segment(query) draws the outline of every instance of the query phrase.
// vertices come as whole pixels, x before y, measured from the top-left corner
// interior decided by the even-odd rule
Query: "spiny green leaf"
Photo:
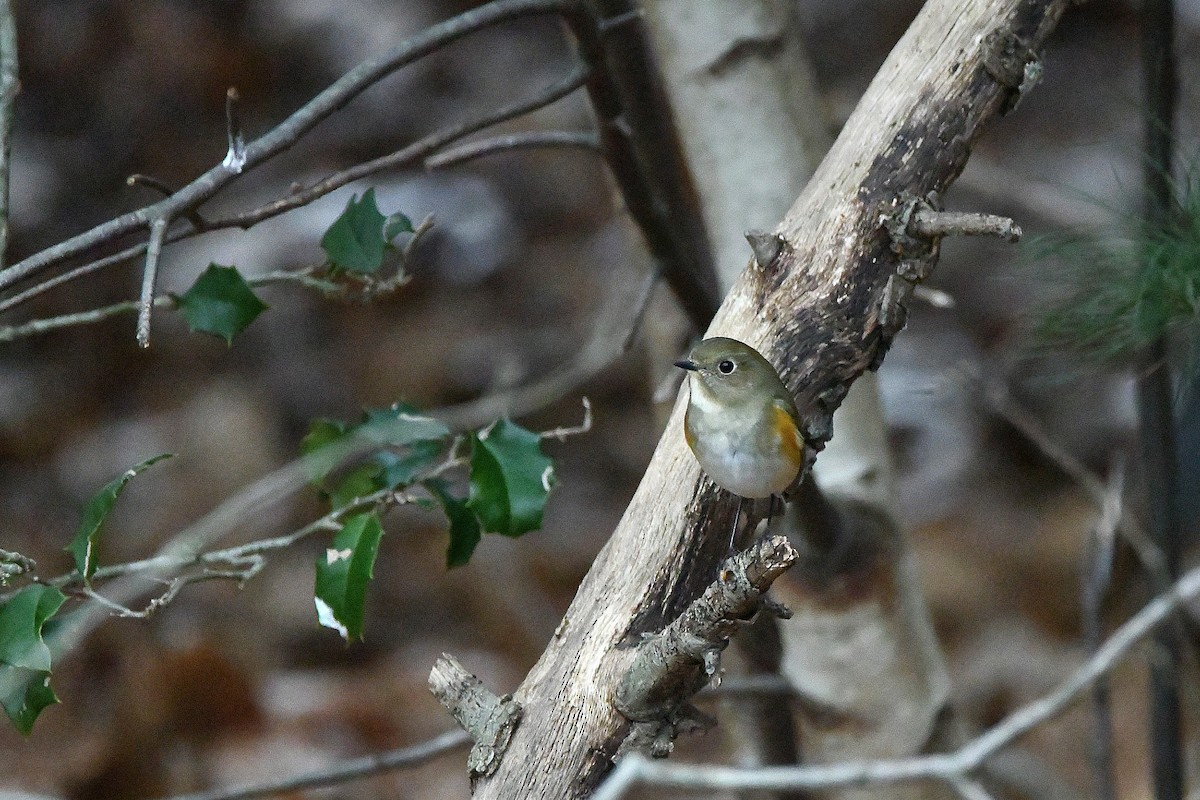
[[[305,457],[310,480],[318,484],[342,461],[365,442],[373,445],[412,448],[409,454],[385,462],[383,453],[376,457],[379,466],[389,471],[375,488],[411,482],[412,477],[404,478],[406,472],[424,469],[435,454],[443,449],[450,430],[440,421],[413,413],[408,406],[397,404],[389,408],[365,410],[361,423],[351,426],[336,420],[320,419],[313,421],[300,446]]]
[[[448,481],[434,478],[424,481],[424,485],[440,503],[450,523],[449,540],[447,551],[447,567],[451,568],[467,564],[481,538],[481,532],[479,519],[469,506],[466,498],[457,498],[450,493]]]
[[[235,267],[211,263],[187,292],[173,298],[193,331],[199,331],[222,337],[229,345],[234,336],[242,331],[263,311],[268,308],[253,291]]]
[[[146,460],[128,470],[105,486],[90,500],[85,508],[80,528],[71,543],[64,549],[73,555],[76,569],[85,580],[90,580],[97,567],[96,540],[119,495],[132,478],[154,464],[171,456],[173,454],[162,454]]]
[[[492,426],[471,437],[470,499],[467,504],[479,517],[485,530],[515,537],[541,526],[544,507],[554,481],[552,461],[541,453],[539,436],[507,420],[500,420]]]
[[[366,588],[372,576],[382,530],[378,517],[374,513],[364,513],[349,517],[326,550],[316,561],[315,601],[319,624],[335,630],[348,642],[361,638]]]
[[[30,670],[48,672],[51,668],[51,652],[43,638],[43,626],[58,610],[65,601],[65,595],[56,588],[34,583],[23,588],[8,600],[0,609],[0,663]]]
[[[385,250],[390,240],[384,233],[385,218],[378,209],[375,198],[375,189],[366,190],[360,201],[357,195],[352,196],[343,212],[327,230],[320,243],[333,267],[361,274],[372,274],[381,267]]]
[[[50,672],[7,666],[0,666],[0,702],[15,728],[23,735],[28,735],[41,711],[59,701],[50,685]]]
[[[441,440],[448,436],[450,432],[445,424],[433,418],[413,413],[408,406],[396,404],[391,407],[382,409],[369,409],[364,412],[364,420],[355,430],[371,441],[382,445],[397,446],[406,446],[418,441]]]

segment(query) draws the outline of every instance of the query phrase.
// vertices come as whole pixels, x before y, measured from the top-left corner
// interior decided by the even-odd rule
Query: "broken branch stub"
[[[655,756],[665,756],[681,726],[696,721],[697,713],[687,705],[691,697],[717,675],[720,654],[740,625],[750,622],[765,604],[765,593],[771,584],[800,557],[785,536],[775,536],[760,541],[730,559],[721,569],[716,580],[673,621],[663,630],[638,646],[636,655],[617,688],[615,703],[618,710],[635,725],[622,750],[645,749]]]
[[[465,669],[453,656],[444,653],[431,670],[429,684],[431,692],[475,742],[468,758],[468,770],[472,779],[493,774],[498,766],[521,717],[521,707],[508,695],[498,696],[488,690],[479,679]]]

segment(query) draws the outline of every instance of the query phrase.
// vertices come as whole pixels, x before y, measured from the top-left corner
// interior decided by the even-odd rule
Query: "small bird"
[[[771,498],[773,512],[774,496],[783,494],[796,480],[804,461],[804,441],[799,429],[799,414],[794,400],[771,363],[755,349],[740,341],[723,337],[712,337],[698,343],[686,359],[674,363],[689,372],[689,397],[684,426],[686,441],[704,471],[716,484],[739,497],[748,499]]]

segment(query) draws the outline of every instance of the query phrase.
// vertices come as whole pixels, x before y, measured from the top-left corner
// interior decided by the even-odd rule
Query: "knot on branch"
[[[687,702],[719,672],[719,655],[740,625],[750,622],[765,605],[771,613],[787,613],[779,604],[766,604],[764,594],[772,583],[797,560],[799,556],[785,536],[775,536],[758,542],[725,562],[716,580],[667,627],[638,646],[634,660],[618,686],[615,703],[618,710],[635,725],[619,752],[647,751],[656,757],[666,757],[679,733],[709,721]]]
[[[508,695],[498,696],[488,690],[478,678],[466,670],[456,658],[444,653],[431,670],[429,684],[431,692],[475,742],[468,758],[468,768],[471,779],[492,774],[496,771],[522,715],[522,708]]]
[[[749,230],[743,233],[752,250],[756,264],[761,269],[765,269],[775,261],[782,251],[786,243],[783,237],[778,233],[759,230]]]
[[[1009,27],[992,31],[983,41],[984,51],[983,64],[984,70],[1002,86],[1009,90],[1000,111],[1003,116],[1015,109],[1021,100],[1041,79],[1043,71],[1040,55]]]

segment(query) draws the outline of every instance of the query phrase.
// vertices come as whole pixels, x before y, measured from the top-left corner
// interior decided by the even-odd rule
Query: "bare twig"
[[[1100,518],[1093,527],[1089,545],[1090,556],[1086,561],[1082,595],[1084,644],[1089,654],[1095,653],[1103,643],[1103,602],[1111,582],[1117,531],[1123,513],[1124,471],[1122,463],[1118,461],[1112,470]],[[1112,713],[1108,675],[1098,678],[1092,690],[1093,726],[1090,753],[1098,800],[1116,800],[1112,730]]]
[[[601,151],[599,139],[595,133],[588,131],[577,132],[567,131],[535,131],[491,137],[468,143],[440,153],[425,160],[426,167],[430,169],[438,169],[460,164],[473,159],[497,153],[520,149],[573,148],[589,150],[599,153]]]
[[[495,0],[488,4],[468,11],[430,27],[377,56],[364,61],[299,109],[268,133],[245,146],[244,163],[237,171],[223,163],[212,168],[168,198],[111,220],[33,255],[0,272],[0,289],[7,288],[61,261],[86,252],[96,246],[149,226],[155,219],[172,219],[198,207],[221,190],[239,173],[253,168],[289,148],[314,127],[388,74],[473,32],[507,20],[533,15],[574,13],[579,8],[578,0]]]
[[[131,312],[137,312],[141,306],[140,301],[127,301],[108,306],[81,312],[34,320],[18,325],[0,328],[0,342],[6,342],[50,332],[59,329],[98,323],[112,317]],[[168,297],[160,296],[154,300],[156,306],[168,306],[173,301]]]
[[[419,744],[387,752],[344,761],[327,768],[269,783],[221,789],[174,796],[165,800],[247,800],[281,794],[297,793],[304,790],[340,784],[385,772],[418,766],[446,753],[470,744],[471,740],[466,731],[452,730]]]
[[[430,412],[435,417],[457,430],[473,428],[503,416],[519,417],[546,406],[567,395],[609,366],[630,347],[635,338],[660,276],[655,272],[643,278],[634,298],[627,298],[624,293],[614,297],[597,316],[597,323],[588,341],[570,361],[534,382],[477,399]],[[613,285],[620,287],[622,281],[616,280]]]
[[[1128,655],[1134,646],[1169,619],[1183,603],[1200,595],[1200,568],[1187,573],[1168,590],[1148,603],[1139,612],[1114,631],[1097,652],[1051,692],[1021,708],[953,753],[898,759],[787,768],[757,768],[753,770],[652,761],[634,753],[626,757],[593,795],[591,800],[617,800],[635,785],[651,785],[660,787],[736,791],[798,789],[824,789],[847,786],[873,786],[925,780],[946,781],[959,789],[989,758],[1035,728],[1063,713],[1075,699]]]
[[[774,536],[762,540],[733,556],[723,564],[716,580],[674,620],[661,631],[640,644],[632,661],[618,685],[614,700],[616,708],[634,724],[629,736],[622,745],[622,751],[646,750],[661,757],[669,753],[681,723],[689,723],[695,718],[688,705],[694,695],[718,674],[719,657],[734,632],[749,621],[763,607],[765,594],[771,584],[800,557],[785,536]]]
[[[155,176],[139,173],[133,173],[126,178],[126,185],[131,186],[143,186],[153,189],[165,197],[169,197],[179,190]],[[197,233],[206,230],[208,226],[203,216],[197,210],[184,210],[182,216],[190,221]]]
[[[18,552],[0,549],[0,586],[4,586],[8,580],[17,576],[32,574],[36,568],[36,563],[31,559]]]
[[[159,262],[163,243],[169,222],[169,218],[163,217],[154,220],[151,224],[149,241],[147,247],[137,326],[137,339],[139,346],[144,349],[149,347],[151,315],[154,304]]]
[[[429,154],[468,135],[523,115],[557,101],[585,84],[590,74],[586,67],[578,66],[561,80],[543,89],[532,96],[426,136],[392,153],[334,173],[306,188],[254,209],[227,217],[209,221],[209,229],[235,227],[248,228],[263,220],[305,205],[351,182],[383,171],[420,163]]]
[[[368,161],[330,175],[307,188],[250,210],[221,218],[207,219],[195,212],[183,213],[193,224],[193,229],[177,228],[167,234],[164,244],[171,244],[205,232],[230,228],[247,229],[264,220],[306,205],[347,184],[383,171],[418,164],[424,157],[442,147],[478,131],[523,115],[554,102],[582,86],[590,75],[587,67],[579,66],[561,80],[545,88],[532,96],[426,136],[389,155]],[[139,243],[114,254],[83,265],[31,287],[0,302],[0,312],[13,308],[46,291],[94,272],[144,254],[147,244]]]
[[[584,417],[580,424],[575,426],[563,426],[542,432],[540,436],[543,440],[552,438],[561,442],[572,436],[589,432],[592,428],[593,420],[592,406],[590,401],[585,395],[581,400],[584,412]]]
[[[0,267],[4,266],[9,234],[10,158],[15,99],[19,91],[17,38],[16,25],[10,0],[0,0]]]
[[[909,231],[918,235],[929,237],[950,235],[993,236],[1013,244],[1021,239],[1022,232],[1019,226],[1010,218],[986,213],[941,211],[926,207],[920,207],[911,216]]]
[[[246,146],[238,112],[239,92],[235,87],[231,87],[227,90],[226,105],[227,153],[222,163],[223,166],[235,173],[240,173],[246,165]]]
[[[997,381],[984,381],[977,370],[967,369],[968,373],[979,383],[990,408],[998,414],[1040,450],[1045,456],[1083,489],[1097,507],[1103,508],[1108,498],[1108,491],[1103,481],[1056,441],[1033,414],[1019,404],[1006,386]],[[1122,537],[1133,550],[1143,567],[1149,574],[1157,592],[1164,590],[1170,583],[1163,554],[1156,544],[1150,540],[1136,519],[1125,509],[1122,514],[1118,529]]]
[[[406,284],[409,278],[402,268],[408,264],[412,249],[432,225],[432,217],[428,217],[418,225],[401,255],[401,269],[391,278],[381,280],[366,275],[357,283],[340,283],[316,276],[322,265],[312,265],[292,270],[278,270],[249,277],[246,281],[248,285],[255,288],[269,285],[293,283],[319,292],[328,297],[360,297],[364,299],[382,296]],[[33,320],[15,326],[0,326],[0,343],[42,334],[65,328],[99,323],[112,317],[131,312],[138,312],[142,307],[142,301],[128,301],[86,311]],[[174,306],[174,299],[168,295],[158,295],[153,300],[154,308]]]

